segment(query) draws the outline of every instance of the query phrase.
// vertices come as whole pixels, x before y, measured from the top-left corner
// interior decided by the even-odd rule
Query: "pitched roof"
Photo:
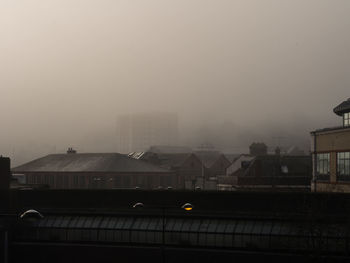
[[[224,155],[231,163],[235,161],[235,160],[241,156],[241,154],[226,153]]]
[[[156,172],[154,173],[162,172],[166,172],[168,171],[143,161],[134,159],[122,154],[116,153],[78,153],[76,154],[52,154],[32,161],[12,169],[15,172]]]
[[[251,169],[254,169],[254,164],[259,162],[261,166],[261,170],[259,169],[261,173],[259,176],[279,176],[284,175],[289,176],[287,175],[300,176],[311,176],[311,170],[312,166],[311,161],[311,156],[285,156],[269,155],[264,156],[259,156],[254,159],[251,163],[249,167],[245,171],[245,175],[248,175]]]
[[[210,168],[219,158],[223,156],[225,158],[227,158],[220,153],[221,152],[215,151],[198,151],[194,153],[202,162],[206,168]]]
[[[333,109],[334,113],[340,116],[344,113],[350,112],[350,98],[345,101],[344,101]]]
[[[157,154],[160,164],[160,166],[168,169],[174,167],[179,167],[193,154],[187,153],[168,154],[161,153],[159,153]]]

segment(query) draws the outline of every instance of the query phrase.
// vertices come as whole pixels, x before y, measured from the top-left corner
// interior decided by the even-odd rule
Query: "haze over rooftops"
[[[193,154],[189,153],[161,153],[157,154],[158,157],[160,162],[160,166],[166,168],[179,167]]]
[[[189,147],[181,146],[177,146],[159,145],[153,145],[155,146],[151,146],[147,151],[149,152],[158,153],[175,153],[173,154],[182,153],[191,153],[192,151],[193,150]]]

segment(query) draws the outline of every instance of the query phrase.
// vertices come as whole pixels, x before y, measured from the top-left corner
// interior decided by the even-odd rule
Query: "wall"
[[[158,173],[154,174],[150,173],[107,173],[80,172],[74,173],[67,173],[43,172],[37,173],[33,172],[31,173],[25,173],[27,177],[27,182],[30,184],[44,184],[49,185],[50,188],[55,189],[102,189],[125,188],[132,188],[139,187],[143,189],[152,189],[160,187],[158,186],[166,187],[170,186],[177,189],[177,179],[175,173]]]
[[[312,149],[313,151],[316,150],[317,153],[330,153],[330,178],[329,182],[322,182],[318,181],[310,188],[314,191],[327,192],[350,192],[350,184],[340,182],[337,182],[337,152],[342,151],[350,151],[350,129],[346,128],[348,129],[343,129],[316,133],[316,149]],[[313,176],[315,176],[315,166],[313,166]]]
[[[231,175],[239,169],[241,168],[241,165],[242,161],[250,161],[255,158],[255,157],[247,155],[241,155],[238,159],[233,162],[227,169],[226,171],[226,175],[229,176]]]
[[[327,132],[324,132],[317,134],[316,149],[317,152],[322,152],[341,151],[345,151],[350,150],[350,128],[348,129],[344,129]]]
[[[316,191],[319,192],[335,192],[350,193],[350,183],[332,183],[316,182]],[[311,188],[314,189],[314,187]]]

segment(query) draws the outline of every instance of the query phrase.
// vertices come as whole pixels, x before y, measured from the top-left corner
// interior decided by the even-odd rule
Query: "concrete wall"
[[[319,152],[343,151],[350,151],[350,128],[348,129],[344,129],[326,132],[319,133],[317,134],[316,143],[316,151]]]
[[[335,192],[350,193],[350,183],[339,183],[341,182],[335,183],[317,182],[316,183],[316,191],[319,192]],[[314,185],[310,188],[314,189]]]
[[[39,173],[32,172],[30,173],[22,172],[26,175],[28,184],[42,184],[49,185],[50,188],[55,189],[102,189],[125,188],[132,188],[139,187],[143,189],[154,189],[160,186],[165,187],[170,186],[174,188],[178,187],[176,174],[171,172],[167,173],[137,173],[133,174],[127,173],[109,173],[77,172],[73,173],[65,172],[58,173],[52,172],[37,172]]]

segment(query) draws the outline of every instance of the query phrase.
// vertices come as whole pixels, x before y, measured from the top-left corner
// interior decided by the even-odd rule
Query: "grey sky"
[[[39,147],[34,152],[41,156],[43,151],[41,145],[48,151],[55,145],[59,148],[71,145],[85,146],[86,150],[111,151],[115,142],[111,142],[115,128],[116,116],[121,113],[151,111],[177,111],[185,132],[192,134],[185,138],[195,138],[194,131],[203,125],[210,127],[228,122],[252,129],[259,127],[267,133],[265,124],[283,127],[287,130],[296,129],[301,134],[315,128],[341,123],[331,111],[334,106],[349,97],[350,79],[350,0],[210,0],[135,0],[131,1],[105,0],[51,0],[1,0],[0,5],[0,111],[1,127],[0,152],[9,155],[26,147]]]

